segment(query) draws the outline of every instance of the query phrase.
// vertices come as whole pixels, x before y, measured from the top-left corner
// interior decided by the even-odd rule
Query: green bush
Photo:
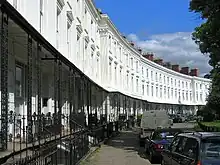
[[[202,108],[204,109],[199,110],[197,113],[198,116],[202,116],[203,117],[203,121],[206,122],[210,122],[215,120],[215,114],[214,114],[212,109],[210,109],[207,105]]]

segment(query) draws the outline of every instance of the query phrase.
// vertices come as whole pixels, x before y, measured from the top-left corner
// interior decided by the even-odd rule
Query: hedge
[[[209,132],[220,132],[220,121],[216,121],[214,122],[198,122],[199,127],[204,131]]]

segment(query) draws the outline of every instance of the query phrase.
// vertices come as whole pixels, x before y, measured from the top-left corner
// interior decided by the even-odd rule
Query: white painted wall
[[[188,76],[168,69],[146,59],[125,40],[119,33],[107,15],[104,14],[100,15],[91,0],[59,0],[55,1],[47,0],[43,0],[42,14],[40,11],[41,0],[36,0],[32,1],[28,0],[8,0],[27,20],[37,30],[56,48],[68,59],[73,63],[95,82],[109,91],[118,91],[132,97],[145,100],[152,102],[176,104],[195,105],[204,105],[206,102],[206,98],[211,81],[203,78]],[[70,21],[70,30],[67,29],[67,12],[72,12],[73,20]],[[57,7],[61,3],[59,16],[57,16]],[[70,39],[67,39],[68,34]]]

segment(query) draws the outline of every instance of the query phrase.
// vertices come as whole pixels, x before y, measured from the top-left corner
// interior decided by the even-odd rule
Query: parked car
[[[194,132],[192,133],[182,133],[176,136],[173,140],[169,147],[164,149],[162,153],[162,159],[161,164],[164,165],[220,165],[220,133],[208,132]]]
[[[144,111],[141,120],[141,129],[139,135],[139,140],[140,146],[144,146],[145,140],[149,133],[155,129],[159,128],[157,127],[163,128],[167,128],[171,127],[172,123],[172,121],[170,120],[168,115],[166,111],[164,110],[151,110],[147,111]]]
[[[146,138],[145,145],[145,150],[148,155],[149,153],[149,161],[152,163],[156,162],[157,160],[161,160],[161,153],[163,150],[163,149],[167,148],[172,141],[172,140],[176,134],[181,133],[182,133],[182,131],[181,129],[173,128],[166,128],[162,129],[157,129],[152,132],[151,135]]]
[[[183,122],[183,118],[179,115],[176,115],[173,120],[173,123],[182,123]]]

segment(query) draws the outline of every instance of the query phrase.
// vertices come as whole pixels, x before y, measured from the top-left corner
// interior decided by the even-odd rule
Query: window
[[[136,71],[137,73],[139,68],[138,65],[138,61],[136,61]]]
[[[138,79],[136,79],[136,91],[138,94],[138,87],[139,83]]]
[[[164,97],[166,97],[166,87],[164,87]]]
[[[162,87],[160,87],[160,98],[162,98]]]
[[[179,145],[181,141],[181,137],[177,136],[176,139],[175,137],[171,145],[171,151],[174,152],[179,152],[179,148],[180,150]]]
[[[151,91],[153,97],[154,95],[154,90],[153,86],[151,86]]]
[[[112,64],[113,63],[109,62],[109,77],[110,83],[112,80]]]
[[[156,97],[158,97],[158,87],[156,87]]]
[[[72,56],[71,55],[71,27],[70,29],[71,26],[68,22],[67,24],[67,41],[68,53],[68,57]]]
[[[202,155],[201,153],[202,159],[209,159],[210,161],[214,160],[212,161],[218,160],[220,159],[219,150],[220,139],[218,137],[214,137],[210,139],[203,140],[201,145],[202,151]]]
[[[153,71],[151,71],[151,79],[153,82]]]
[[[185,143],[185,145],[183,151],[183,155],[184,155],[193,159],[196,159],[196,157],[198,153],[198,144],[197,140],[192,138],[188,138]]]
[[[149,97],[149,85],[147,85],[147,94]]]
[[[61,16],[60,15],[61,11],[59,7],[57,7],[57,11],[56,22],[56,28],[57,36],[57,40],[56,45],[57,43],[57,48],[59,48],[59,44],[60,36],[59,32],[60,28],[60,22]]]
[[[23,67],[19,66],[16,66],[16,80],[15,84],[16,84],[15,88],[16,92],[16,97],[23,97],[24,93],[24,71]]]
[[[133,58],[131,58],[131,67],[133,70]]]
[[[144,95],[145,87],[144,89],[144,84],[142,84],[142,95]]]
[[[123,48],[119,47],[119,51],[120,61],[122,61],[122,49]]]
[[[134,90],[134,81],[132,76],[131,78],[131,82],[132,88],[132,93]]]
[[[96,71],[96,78],[99,78],[99,59],[98,57],[96,61],[97,63],[97,67],[96,65],[97,70]]]
[[[117,85],[117,65],[115,63],[115,85]]]
[[[168,87],[168,100],[170,97],[170,87]]]
[[[148,79],[148,69],[146,69],[146,76]]]
[[[109,47],[111,50],[111,36],[109,36]]]
[[[126,79],[127,85],[126,85],[128,89],[129,79],[128,74],[127,72]]]

